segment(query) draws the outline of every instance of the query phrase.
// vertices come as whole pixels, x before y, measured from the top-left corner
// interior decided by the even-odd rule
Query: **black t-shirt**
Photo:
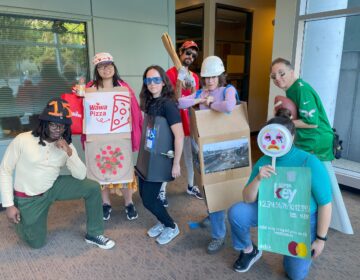
[[[156,98],[152,100],[151,101],[146,112],[149,116],[161,116],[165,118],[170,126],[171,126],[177,123],[181,123],[181,118],[179,110],[175,101],[171,100],[172,99],[163,98],[159,97],[161,98]]]

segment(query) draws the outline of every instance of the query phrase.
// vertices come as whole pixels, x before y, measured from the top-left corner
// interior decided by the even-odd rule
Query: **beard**
[[[182,65],[186,67],[189,67],[192,63],[194,61],[190,58],[186,58],[182,61]]]

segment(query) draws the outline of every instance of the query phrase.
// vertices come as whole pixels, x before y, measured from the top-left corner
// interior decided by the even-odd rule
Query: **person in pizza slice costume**
[[[133,152],[139,150],[140,141],[143,119],[140,108],[133,90],[125,81],[120,78],[117,67],[114,63],[114,60],[111,54],[103,52],[96,54],[93,59],[93,63],[95,67],[94,71],[93,80],[86,84],[86,88],[95,87],[98,89],[112,89],[119,86],[121,87],[125,87],[130,91],[131,123],[131,134],[132,148]],[[134,175],[133,181],[129,183],[102,185],[103,213],[103,220],[110,220],[110,214],[112,210],[110,198],[110,192],[114,192],[120,195],[122,194],[124,198],[126,215],[128,220],[133,220],[139,217],[133,202],[132,197],[133,193],[137,190],[137,183]]]
[[[88,231],[84,240],[88,243],[93,244],[103,249],[111,249],[116,243],[103,235],[104,227],[102,218],[101,195],[98,182],[86,179],[86,167],[80,159],[72,142],[70,126],[72,122],[68,103],[60,98],[56,98],[49,101],[40,116],[38,126],[32,131],[19,134],[9,145],[5,153],[0,166],[0,179],[2,203],[6,210],[6,215],[10,222],[15,223],[18,236],[33,248],[40,248],[44,246],[46,241],[48,212],[54,201],[84,199],[87,219],[86,227]],[[60,175],[60,170],[65,165],[72,175]],[[13,174],[15,170],[15,176],[13,182]]]

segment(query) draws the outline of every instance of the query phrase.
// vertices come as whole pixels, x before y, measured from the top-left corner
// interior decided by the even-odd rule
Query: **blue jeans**
[[[210,221],[211,225],[211,232],[212,238],[217,239],[221,239],[225,238],[226,233],[225,214],[226,214],[225,210],[221,210],[223,211],[214,212],[209,214]]]
[[[252,244],[250,232],[250,227],[257,227],[258,221],[258,202],[250,203],[239,202],[233,205],[228,211],[228,219],[231,226],[231,235],[234,249],[239,251],[246,248]],[[304,279],[307,277],[312,261],[312,260],[296,258],[297,257],[284,256],[283,261],[283,265],[286,273],[290,279],[297,280]],[[311,243],[316,239],[317,219],[317,213],[313,213],[310,218],[311,238]]]

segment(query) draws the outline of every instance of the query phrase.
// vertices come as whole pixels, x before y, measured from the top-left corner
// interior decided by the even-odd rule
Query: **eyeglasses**
[[[190,50],[186,50],[185,53],[186,56],[190,56],[191,55],[194,60],[196,59],[198,55],[197,52],[194,52]]]
[[[270,76],[271,79],[273,80],[277,79],[276,78],[278,74],[280,78],[285,76],[286,73],[282,71],[277,72],[279,73],[271,73]]]
[[[163,80],[161,77],[148,77],[150,78],[146,78],[144,79],[144,83],[145,85],[149,85],[153,82],[155,84],[161,84]]]
[[[105,64],[97,66],[97,69],[102,71],[104,70],[113,68],[115,66],[111,63],[109,64]]]
[[[63,130],[65,129],[65,125],[64,124],[60,124],[51,122],[49,122],[49,128],[53,130],[60,129],[58,130]]]

